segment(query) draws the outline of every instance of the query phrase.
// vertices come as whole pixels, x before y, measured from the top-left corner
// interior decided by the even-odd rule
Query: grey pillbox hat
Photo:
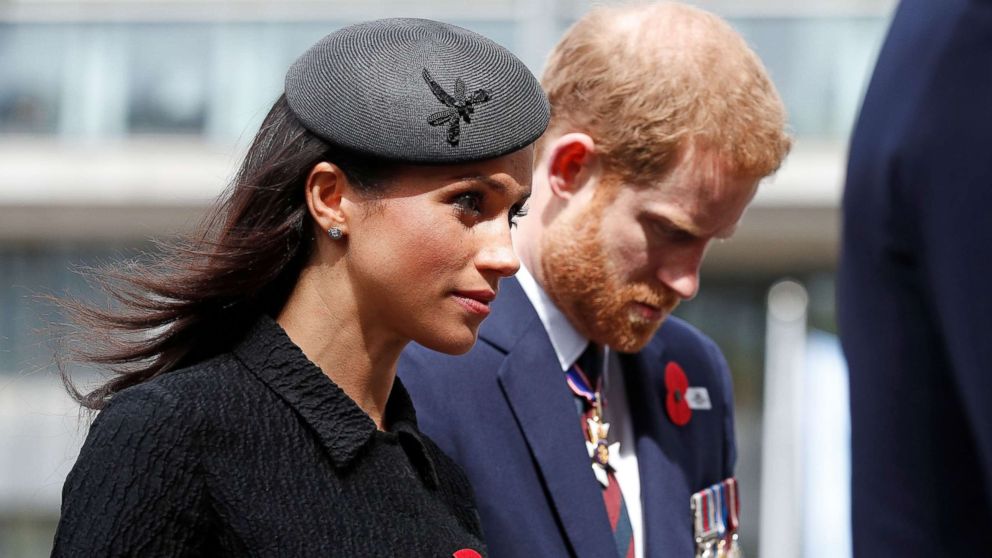
[[[424,19],[383,19],[345,27],[323,38],[299,57],[286,74],[285,93],[290,108],[308,129],[334,144],[365,154],[397,161],[426,164],[448,164],[490,159],[521,149],[535,141],[547,127],[551,110],[539,83],[522,62],[502,46],[478,34],[456,26]]]

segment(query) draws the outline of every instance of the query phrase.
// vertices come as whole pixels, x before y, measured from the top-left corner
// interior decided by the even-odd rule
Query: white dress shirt
[[[604,410],[604,421],[610,424],[608,443],[620,442],[619,456],[610,460],[622,492],[633,532],[636,558],[644,558],[643,531],[639,476],[634,434],[618,355],[608,347],[604,347],[604,356],[602,374],[605,405]],[[565,381],[565,373],[588,347],[589,340],[579,333],[551,300],[547,294],[522,264],[516,277],[537,313],[550,339],[562,369],[562,381]]]

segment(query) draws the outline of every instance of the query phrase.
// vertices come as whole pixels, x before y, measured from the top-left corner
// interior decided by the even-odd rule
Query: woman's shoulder
[[[218,393],[218,387],[239,382],[243,376],[243,369],[233,353],[226,352],[191,365],[166,372],[133,386],[129,387],[114,395],[114,398],[149,397],[159,396],[164,397],[176,396],[189,401],[198,401]]]
[[[131,555],[142,549],[141,555],[178,555],[199,532],[207,489],[202,463],[211,427],[198,393],[204,381],[200,375],[215,369],[215,364],[208,366],[196,366],[167,373],[114,394],[92,423],[77,460],[66,480],[63,490],[62,515],[52,555]]]
[[[238,390],[236,386],[243,383],[244,374],[233,355],[225,353],[187,367],[170,371],[120,391],[112,396],[93,424],[94,428],[112,418],[124,419],[133,422],[150,422],[160,421],[193,423],[202,421],[204,411],[221,403],[223,398],[230,397]]]
[[[224,406],[222,398],[232,396],[230,387],[239,382],[230,380],[238,376],[236,360],[227,355],[222,355],[194,365],[169,372],[122,390],[111,397],[92,422],[77,463],[77,469],[96,468],[124,461],[145,463],[154,456],[158,459],[167,454],[170,461],[191,464],[197,462],[202,451],[208,442],[217,422],[214,409]],[[226,376],[228,390],[221,389]]]

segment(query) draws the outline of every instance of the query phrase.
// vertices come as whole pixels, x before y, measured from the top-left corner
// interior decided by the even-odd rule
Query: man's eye
[[[655,221],[656,222],[652,222],[652,228],[657,235],[665,237],[670,240],[677,242],[688,242],[693,240],[696,238],[688,232],[674,227],[668,224]]]
[[[454,198],[453,203],[458,210],[460,212],[474,216],[481,214],[482,210],[482,205],[483,199],[481,194],[477,192],[466,192],[458,195]]]

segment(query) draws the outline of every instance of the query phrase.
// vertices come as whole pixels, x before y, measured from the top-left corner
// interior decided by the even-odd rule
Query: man
[[[839,326],[850,372],[852,427],[852,511],[854,556],[859,557],[991,556],[987,532],[992,523],[992,298],[989,294],[992,257],[992,1],[950,0],[937,3],[920,0],[906,0],[899,6],[872,78],[851,144],[844,204],[844,231],[839,283]]]
[[[735,457],[730,376],[719,349],[699,332],[669,314],[679,301],[696,295],[700,262],[710,240],[730,236],[762,177],[776,170],[789,148],[782,104],[757,57],[725,22],[706,12],[675,4],[597,8],[577,22],[552,52],[542,81],[552,104],[552,122],[538,146],[529,216],[521,221],[513,239],[522,265],[516,278],[504,281],[475,347],[464,357],[447,357],[415,346],[407,350],[398,369],[415,400],[421,425],[466,471],[474,487],[492,557],[686,557],[694,554],[690,496],[733,475]]]

